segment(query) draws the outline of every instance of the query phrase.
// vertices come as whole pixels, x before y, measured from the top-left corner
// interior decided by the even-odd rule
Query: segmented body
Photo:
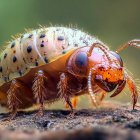
[[[55,60],[59,57],[61,57],[67,53],[68,52],[75,49],[80,48],[78,47],[90,46],[95,42],[99,39],[97,39],[79,30],[75,29],[68,28],[62,27],[48,27],[50,28],[45,28],[31,31],[31,32],[24,34],[20,37],[15,40],[14,40],[9,44],[7,45],[5,50],[1,53],[0,58],[0,77],[0,85],[13,79],[14,78],[20,77],[26,74],[29,70],[31,68],[43,65],[47,63],[50,63]]]
[[[40,103],[39,114],[43,114],[43,106],[45,102],[52,102],[59,99],[64,99],[73,112],[73,107],[71,103],[70,98],[86,93],[89,94],[94,105],[97,106],[96,97],[96,93],[101,93],[102,95],[100,101],[103,99],[106,93],[115,90],[111,97],[118,95],[124,88],[127,83],[132,94],[133,110],[137,102],[138,96],[137,88],[133,79],[129,76],[124,68],[122,60],[118,53],[110,51],[108,47],[103,43],[95,37],[91,36],[86,33],[76,29],[63,27],[50,27],[31,31],[28,33],[24,34],[7,45],[5,50],[1,53],[0,58],[0,104],[6,106],[11,110],[13,119],[18,109],[22,108],[26,108],[31,106],[36,103]],[[138,46],[136,43],[140,43],[140,40],[132,40],[123,46],[120,50],[124,49],[131,45]]]
[[[96,37],[91,36],[86,33],[74,28],[58,27],[49,27],[47,28],[43,28],[35,30],[29,32],[24,34],[18,38],[14,40],[6,46],[5,45],[5,50],[1,53],[0,58],[0,101],[1,105],[7,105],[7,93],[10,86],[12,80],[16,78],[21,81],[24,86],[20,88],[20,94],[16,94],[17,97],[22,103],[19,108],[25,108],[30,106],[34,104],[35,102],[33,93],[32,88],[33,81],[38,70],[41,70],[47,73],[48,81],[44,83],[47,90],[46,101],[51,102],[62,97],[56,93],[58,92],[57,85],[59,81],[60,73],[66,71],[66,62],[69,56],[77,49],[83,47],[90,47],[93,43],[100,42]],[[87,80],[83,79],[79,84],[79,80],[74,77],[69,81],[69,85],[73,90],[71,91],[76,93],[74,94],[83,94],[83,90],[87,87]],[[81,87],[81,83],[84,85]],[[102,51],[99,49],[100,53]],[[97,51],[98,54],[98,48]]]

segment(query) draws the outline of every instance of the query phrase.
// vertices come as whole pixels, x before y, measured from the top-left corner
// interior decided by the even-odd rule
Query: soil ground
[[[1,121],[5,118],[10,114],[4,113],[0,114],[0,139],[3,140],[17,140],[15,139],[26,140],[30,139],[37,140],[90,140],[94,139],[98,140],[140,140],[140,110],[136,109],[135,110],[131,110],[130,106],[122,105],[118,104],[116,105],[110,104],[110,107],[108,107],[97,109],[84,109],[76,110],[75,116],[71,117],[69,115],[70,111],[66,110],[46,110],[44,116],[40,118],[35,118],[35,111],[29,111],[19,112],[16,118],[10,122],[6,121]]]

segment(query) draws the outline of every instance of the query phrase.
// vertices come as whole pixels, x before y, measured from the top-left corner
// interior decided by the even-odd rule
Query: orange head
[[[68,60],[67,65],[68,72],[69,72],[74,75],[80,77],[86,77],[88,78],[89,71],[92,70],[92,78],[96,84],[106,91],[110,92],[110,91],[114,90],[120,81],[124,80],[124,78],[123,63],[121,58],[117,53],[110,51],[108,51],[108,54],[110,58],[111,62],[106,58],[103,52],[97,50],[99,49],[95,48],[90,56],[87,55],[88,47],[84,47],[77,50],[72,54]]]

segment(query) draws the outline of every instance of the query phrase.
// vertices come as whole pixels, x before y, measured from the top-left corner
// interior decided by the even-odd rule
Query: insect
[[[108,46],[95,37],[88,34],[77,29],[64,27],[51,27],[34,30],[24,34],[14,40],[6,46],[5,50],[1,53],[0,58],[0,104],[7,107],[11,112],[10,119],[13,119],[19,109],[27,108],[37,103],[39,104],[39,109],[37,113],[39,116],[43,115],[44,105],[45,102],[53,102],[60,99],[64,99],[70,109],[73,113],[73,106],[71,102],[71,98],[84,94],[89,94],[94,105],[98,106],[96,99],[96,94],[101,93],[101,100],[103,99],[106,93],[115,90],[111,97],[118,95],[124,88],[127,83],[132,94],[133,110],[137,102],[138,93],[135,82],[127,73],[124,67],[122,59],[118,53],[124,49],[130,46],[137,47],[139,48],[140,40],[132,40],[127,43],[115,52],[111,51]]]

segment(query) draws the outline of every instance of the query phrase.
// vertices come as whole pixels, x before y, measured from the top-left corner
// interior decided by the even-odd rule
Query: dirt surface
[[[76,139],[83,140],[97,139],[102,140],[112,140],[110,139],[117,140],[121,139],[124,140],[140,140],[140,110],[132,110],[127,106],[120,105],[115,107],[113,106],[108,108],[92,109],[87,109],[77,110],[74,116],[72,117],[69,116],[70,111],[64,110],[51,110],[45,111],[45,113],[43,117],[35,119],[35,111],[25,112],[19,112],[16,118],[10,122],[6,121],[1,121],[9,115],[7,114],[0,114],[0,139],[5,140],[14,139],[12,140],[20,139],[24,140],[25,139],[43,140],[47,139],[52,140],[78,140]]]

